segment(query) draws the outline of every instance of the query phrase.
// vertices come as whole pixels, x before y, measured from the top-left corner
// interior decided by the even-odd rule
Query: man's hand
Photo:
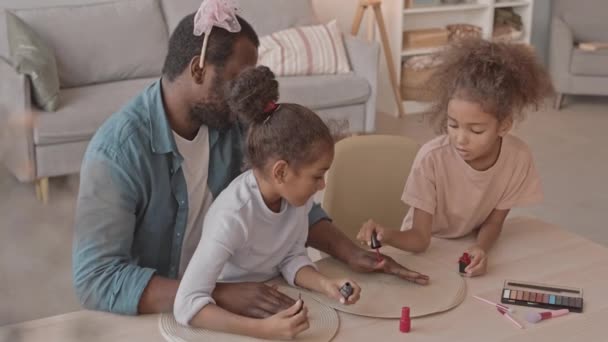
[[[248,283],[217,283],[216,287],[212,295],[217,305],[233,313],[254,318],[265,318],[287,309],[295,304],[295,300],[284,294],[278,291],[276,285],[270,286],[263,283],[258,283],[250,282]]]
[[[383,272],[389,274],[395,275],[403,279],[419,284],[426,285],[429,281],[429,277],[401,266],[391,258],[387,256],[383,256],[384,261],[378,262],[374,253],[362,249],[352,241],[341,231],[329,221],[325,220],[320,220],[311,227],[308,238],[308,244],[312,247],[329,254],[345,263],[354,270],[360,272]]]
[[[389,274],[395,275],[401,278],[418,284],[425,285],[429,283],[430,279],[428,276],[409,269],[397,263],[395,260],[388,256],[382,255],[383,261],[378,262],[376,255],[372,252],[365,251],[360,249],[359,251],[354,254],[349,260],[349,266],[356,271],[361,272],[383,272]]]

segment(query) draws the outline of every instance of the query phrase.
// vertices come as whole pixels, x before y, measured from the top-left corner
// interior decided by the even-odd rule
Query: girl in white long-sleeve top
[[[267,339],[291,338],[308,328],[307,310],[300,299],[291,307],[265,319],[255,319],[237,315],[215,305],[211,295],[217,282],[263,282],[281,274],[290,285],[298,286],[318,292],[347,304],[356,303],[360,294],[360,287],[350,279],[329,279],[318,272],[307,254],[305,245],[309,227],[309,211],[314,204],[311,196],[325,187],[324,176],[333,161],[334,143],[328,128],[317,115],[305,107],[294,104],[275,104],[278,97],[278,84],[272,72],[265,66],[244,71],[232,85],[229,102],[230,108],[249,124],[245,153],[250,169],[236,179],[218,196],[205,217],[202,237],[181,281],[174,306],[175,317],[181,324]],[[348,281],[355,290],[348,298],[342,297],[339,290]]]

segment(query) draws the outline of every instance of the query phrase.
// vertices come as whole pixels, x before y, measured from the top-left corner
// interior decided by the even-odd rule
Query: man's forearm
[[[361,251],[359,247],[351,240],[330,221],[328,220],[321,220],[310,227],[307,244],[309,246],[331,255],[336,258],[346,263],[357,253]]]
[[[143,314],[166,312],[172,311],[179,284],[178,280],[170,279],[155,275],[151,278],[143,292],[138,305],[138,313]]]
[[[321,220],[309,228],[308,245],[329,254],[342,261],[355,271],[362,272],[384,272],[388,274],[396,275],[400,277],[420,284],[424,284],[428,283],[428,277],[405,268],[389,257],[385,257],[383,262],[378,262],[376,255],[368,250],[367,251],[361,248],[351,240],[333,224],[327,220]]]

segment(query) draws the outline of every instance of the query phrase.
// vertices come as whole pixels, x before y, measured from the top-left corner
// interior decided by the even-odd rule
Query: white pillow
[[[273,33],[260,39],[260,43],[258,64],[267,66],[278,76],[295,76],[350,73],[350,67],[347,59],[342,36],[337,26],[336,19],[327,24],[321,25],[297,27]]]

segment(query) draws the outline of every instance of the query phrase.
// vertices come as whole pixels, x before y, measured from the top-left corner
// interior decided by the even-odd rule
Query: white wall
[[[358,0],[346,0],[351,3],[347,5],[340,1],[324,0],[312,0],[316,14],[321,21],[322,22],[327,22],[336,18],[341,32],[350,33],[358,5]],[[373,10],[370,8],[365,11],[365,15],[360,27],[359,36],[365,39],[371,38],[375,24],[373,17]]]

